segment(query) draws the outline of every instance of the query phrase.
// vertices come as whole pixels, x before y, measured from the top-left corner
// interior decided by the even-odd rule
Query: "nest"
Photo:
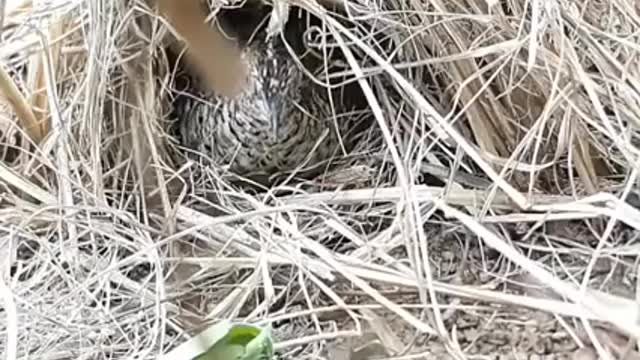
[[[638,198],[640,78],[637,55],[640,9],[629,3],[615,7],[606,2],[436,2],[370,1],[278,3],[269,31],[277,31],[288,11],[301,7],[309,17],[322,20],[308,38],[319,54],[328,49],[346,54],[342,76],[361,85],[374,121],[355,150],[335,160],[330,170],[313,179],[294,179],[270,188],[249,189],[231,181],[224,168],[188,162],[169,132],[172,71],[166,51],[174,36],[151,4],[140,1],[99,1],[9,6],[2,31],[0,184],[3,189],[0,212],[0,317],[0,351],[12,358],[157,358],[213,323],[226,319],[272,325],[278,353],[283,358],[360,359],[377,356],[567,356],[593,353],[638,356],[633,342],[639,333],[634,298],[637,269]]]

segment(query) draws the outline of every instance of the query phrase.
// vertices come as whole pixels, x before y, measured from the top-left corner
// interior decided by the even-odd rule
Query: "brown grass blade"
[[[213,90],[226,96],[232,96],[238,93],[243,85],[246,72],[241,57],[241,52],[234,42],[229,40],[218,30],[206,25],[206,13],[201,9],[197,0],[187,1],[159,0],[159,7],[161,12],[180,35],[184,38],[188,46],[187,58],[196,71],[199,72]]]
[[[19,122],[34,143],[38,143],[43,139],[43,134],[41,133],[40,126],[32,108],[25,97],[20,91],[11,77],[4,67],[0,65],[0,94],[4,96],[11,106],[17,116]]]

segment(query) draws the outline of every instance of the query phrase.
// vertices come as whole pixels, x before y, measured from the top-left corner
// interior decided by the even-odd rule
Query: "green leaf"
[[[218,341],[208,350],[193,360],[270,360],[273,355],[273,346],[270,327],[262,328],[255,326],[242,324],[238,324],[232,326],[224,337]]]

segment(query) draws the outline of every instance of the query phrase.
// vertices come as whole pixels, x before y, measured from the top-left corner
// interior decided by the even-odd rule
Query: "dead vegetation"
[[[323,27],[310,30],[309,42],[320,55],[327,49],[345,53],[345,72],[361,84],[376,122],[364,144],[325,176],[254,193],[232,184],[224,168],[201,169],[205,176],[190,175],[199,164],[176,162],[175,145],[165,133],[167,92],[172,77],[161,48],[171,32],[153,7],[141,1],[68,0],[45,5],[38,2],[7,6],[0,48],[0,128],[2,136],[0,231],[0,351],[8,358],[157,358],[218,319],[232,319],[272,325],[282,358],[367,359],[388,356],[399,358],[577,358],[638,359],[637,263],[640,222],[638,192],[640,101],[640,8],[635,1],[546,2],[542,1],[347,1],[343,19],[311,0],[290,1],[325,21]],[[277,31],[288,4],[279,0],[270,30]]]

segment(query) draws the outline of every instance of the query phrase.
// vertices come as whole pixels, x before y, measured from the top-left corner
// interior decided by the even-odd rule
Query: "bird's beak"
[[[278,111],[272,111],[271,116],[271,124],[272,138],[277,139],[279,123],[280,119],[280,112]]]
[[[274,99],[272,102],[271,114],[270,118],[271,122],[271,128],[273,139],[277,139],[278,135],[279,125],[282,120],[283,112],[282,99]]]

